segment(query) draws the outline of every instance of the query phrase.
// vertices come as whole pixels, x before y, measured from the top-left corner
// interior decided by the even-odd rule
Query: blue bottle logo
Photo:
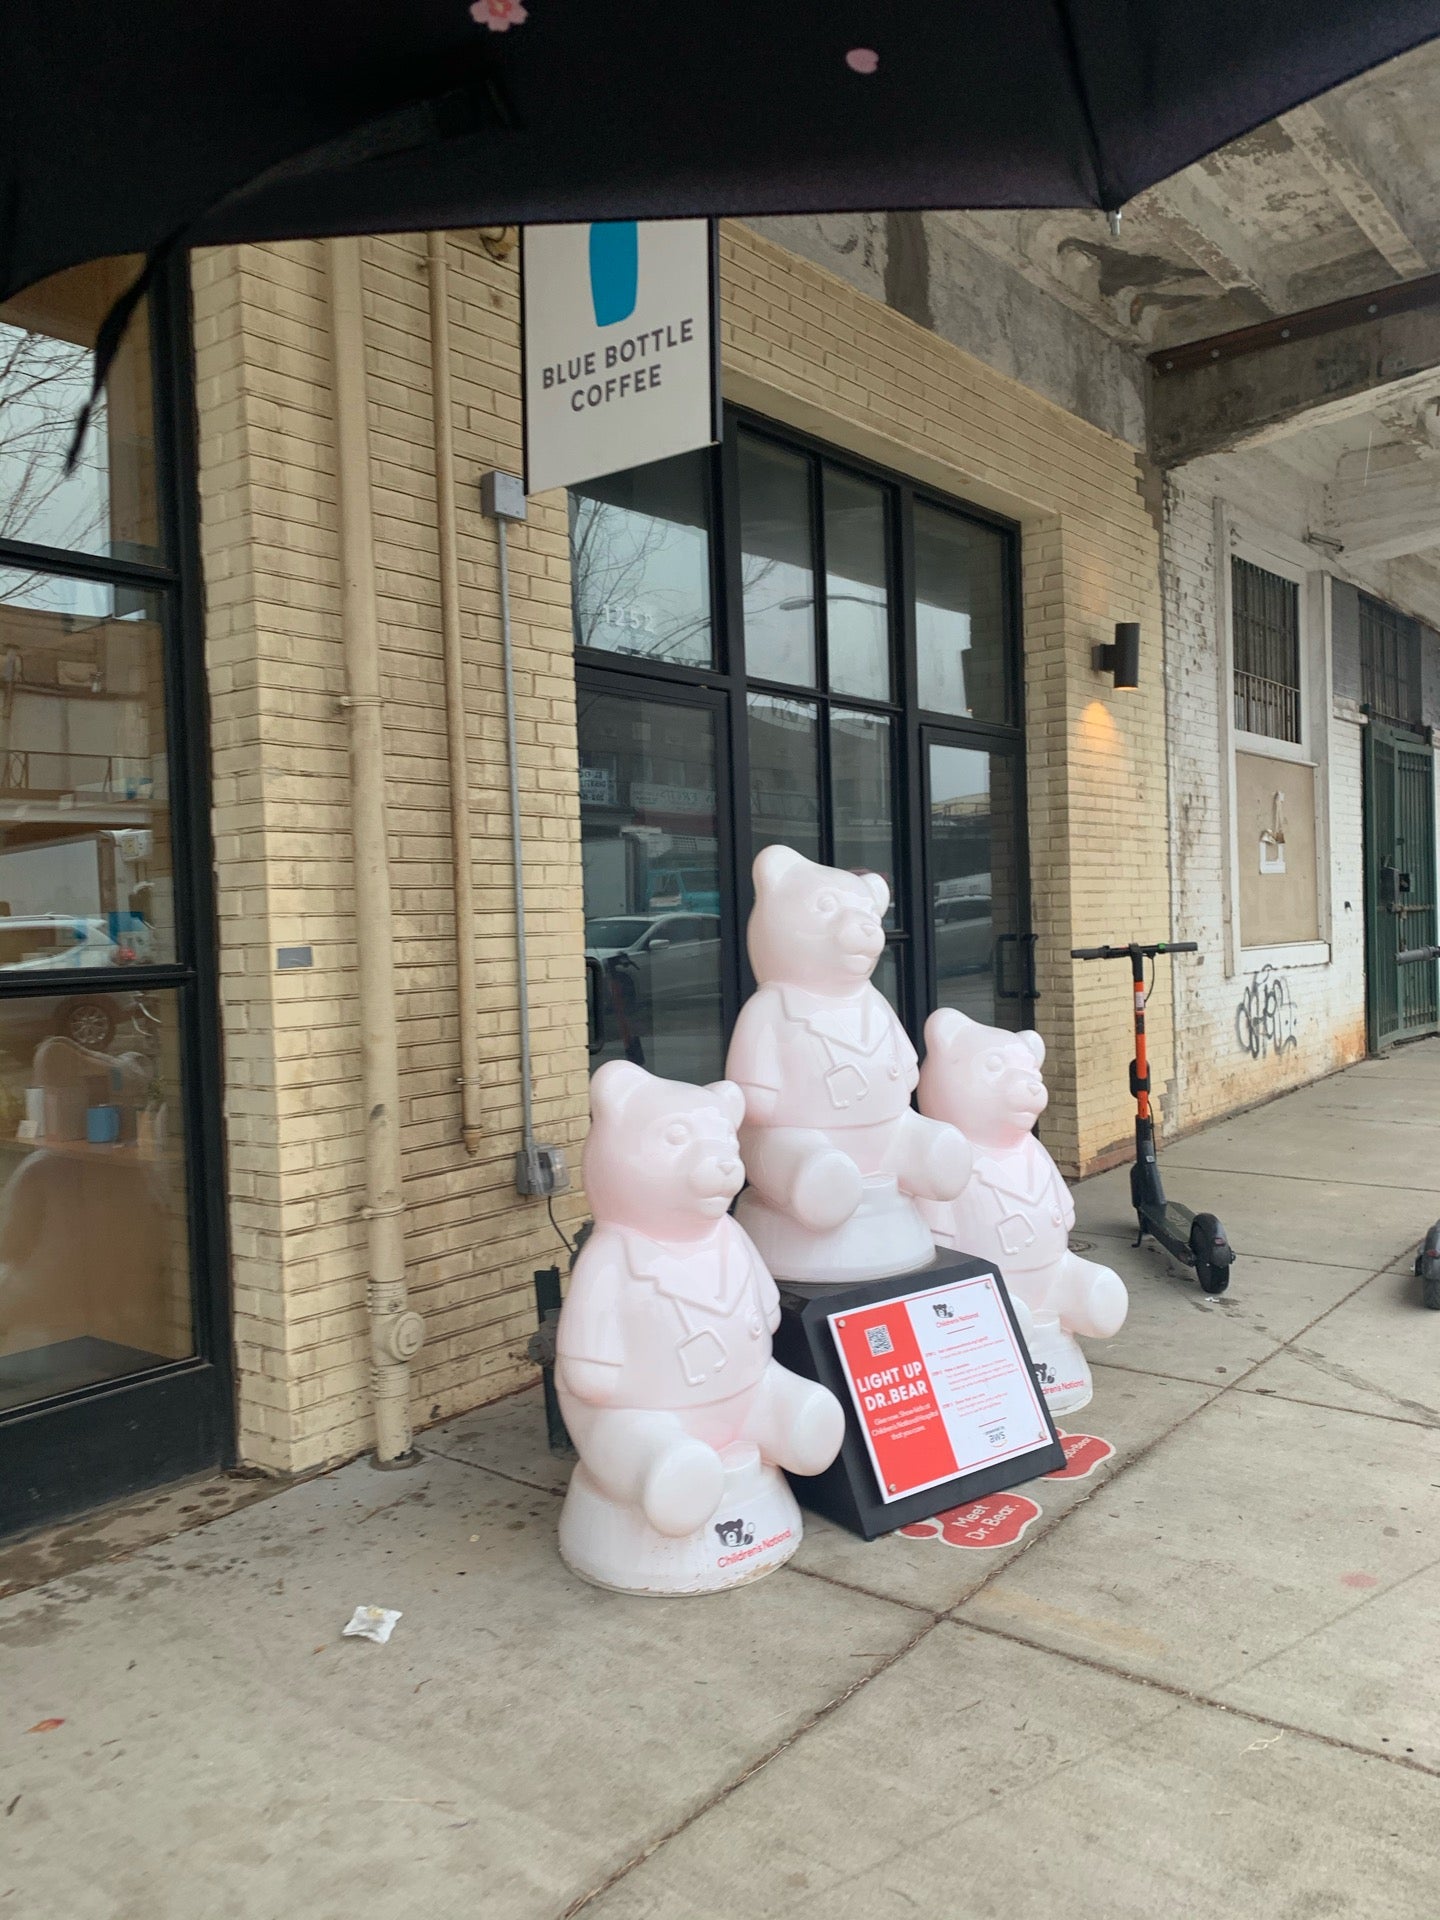
[[[605,327],[627,320],[635,310],[638,290],[638,223],[634,221],[591,223],[589,234],[589,262],[591,293],[596,326]]]

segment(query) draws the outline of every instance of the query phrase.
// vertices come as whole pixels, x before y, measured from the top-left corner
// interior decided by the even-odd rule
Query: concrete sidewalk
[[[1242,1256],[1231,1295],[1210,1301],[1152,1251],[1132,1252],[1123,1169],[1080,1189],[1078,1233],[1132,1282],[1131,1320],[1097,1367],[1095,1403],[1071,1422],[1117,1449],[1089,1479],[1031,1485],[1043,1515],[1012,1548],[978,1552],[896,1535],[869,1546],[815,1520],[792,1566],[753,1587],[709,1601],[632,1601],[588,1588],[564,1572],[553,1543],[565,1467],[547,1456],[538,1393],[530,1392],[426,1435],[423,1467],[388,1476],[360,1464],[0,1602],[0,1920],[535,1920],[755,1920],[780,1914],[978,1920],[1432,1919],[1440,1898],[1440,1318],[1421,1310],[1408,1255],[1440,1207],[1440,1044],[1426,1042],[1185,1140],[1164,1161],[1175,1196],[1219,1212]],[[338,1637],[357,1601],[404,1609],[388,1647]]]

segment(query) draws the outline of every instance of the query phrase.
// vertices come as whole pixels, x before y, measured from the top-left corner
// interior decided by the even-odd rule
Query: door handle
[[[1038,935],[1032,931],[1020,937],[1019,944],[1023,958],[1022,995],[1035,1003],[1040,997],[1036,981],[1036,950]]]
[[[586,954],[585,963],[587,980],[588,1052],[592,1058],[603,1050],[605,1041],[604,992],[604,972],[598,957]]]
[[[997,999],[1014,1000],[1020,999],[1022,995],[1020,989],[1007,989],[1004,984],[1005,973],[1004,954],[1007,943],[1018,946],[1019,936],[1008,932],[997,936],[994,949],[994,989]]]

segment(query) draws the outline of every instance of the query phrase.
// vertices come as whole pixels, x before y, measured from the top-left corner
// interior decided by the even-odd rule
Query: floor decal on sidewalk
[[[1044,1479],[1071,1481],[1085,1478],[1107,1459],[1114,1456],[1115,1448],[1107,1441],[1097,1436],[1086,1434],[1059,1433],[1066,1460],[1065,1466],[1045,1475]]]
[[[1013,1544],[1042,1513],[1040,1506],[1024,1495],[1008,1493],[977,1500],[943,1512],[929,1519],[899,1528],[900,1535],[914,1539],[937,1539],[954,1547],[973,1550],[989,1550]]]

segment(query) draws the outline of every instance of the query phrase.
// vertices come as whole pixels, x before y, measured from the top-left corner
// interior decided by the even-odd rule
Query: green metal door
[[[1435,1031],[1440,1022],[1436,962],[1396,965],[1400,951],[1437,943],[1434,757],[1425,740],[1372,719],[1365,731],[1365,857],[1368,1026],[1371,1050]]]

